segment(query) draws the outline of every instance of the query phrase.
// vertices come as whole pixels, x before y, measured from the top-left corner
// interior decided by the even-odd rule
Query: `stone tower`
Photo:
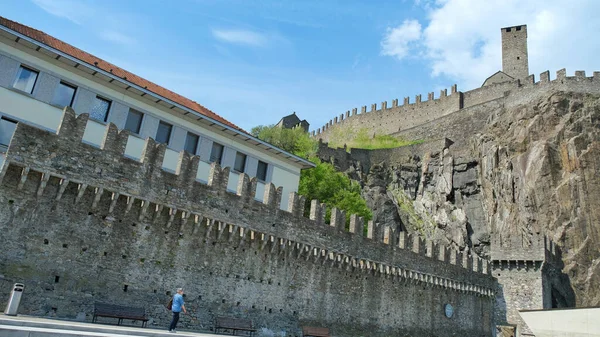
[[[527,25],[519,25],[521,26],[506,27],[501,29],[502,41],[502,71],[515,79],[522,79],[529,76],[527,42]]]

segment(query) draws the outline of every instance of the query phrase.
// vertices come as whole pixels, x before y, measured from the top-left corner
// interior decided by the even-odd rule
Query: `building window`
[[[135,134],[139,134],[144,114],[143,113],[133,109],[130,109],[128,113],[127,119],[125,125],[125,129],[130,131]]]
[[[236,155],[234,166],[234,170],[238,172],[243,173],[245,170],[246,159],[246,155],[240,152],[237,152]]]
[[[160,121],[156,135],[156,136],[155,140],[159,143],[167,144],[168,145],[170,140],[172,128],[172,125],[164,122]]]
[[[199,136],[195,134],[188,132],[186,136],[186,138],[184,150],[189,153],[193,155],[197,154],[196,153],[199,141]]]
[[[224,146],[218,143],[214,142],[213,143],[210,158],[210,162],[216,162],[220,164],[222,159],[224,148]]]
[[[17,124],[17,122],[11,120],[4,117],[0,118],[0,147],[8,147],[9,144],[12,138],[12,136],[16,128]]]
[[[90,118],[105,122],[107,121],[109,109],[110,111],[111,101],[100,97],[101,96],[96,96],[95,100],[93,101],[92,106],[90,110]]]
[[[14,88],[30,94],[32,93],[39,73],[31,69],[21,66],[19,69],[17,76],[13,85]]]
[[[256,174],[257,179],[261,180],[262,181],[266,181],[267,175],[268,164],[264,162],[260,161],[258,163],[257,172],[257,176]]]
[[[52,104],[61,107],[72,107],[76,91],[76,87],[68,84],[61,81],[56,91],[53,99]]]

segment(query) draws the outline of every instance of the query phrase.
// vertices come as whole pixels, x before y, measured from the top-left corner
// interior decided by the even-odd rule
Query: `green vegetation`
[[[317,142],[312,139],[302,128],[298,128],[288,129],[276,127],[273,125],[268,126],[260,125],[251,129],[251,134],[257,138],[303,158],[311,158],[315,156],[318,148]]]
[[[367,206],[365,201],[361,196],[361,188],[359,184],[351,180],[342,173],[336,171],[333,165],[318,160],[314,158],[311,160],[316,164],[315,168],[302,171],[299,187],[299,193],[307,198],[307,206],[305,210],[308,214],[311,200],[316,199],[328,205],[326,216],[326,221],[329,221],[331,213],[331,207],[335,207],[346,212],[347,216],[347,224],[351,214],[356,214],[365,218],[365,221],[372,219],[372,212]]]
[[[279,147],[298,156],[308,159],[317,165],[314,169],[302,170],[299,186],[299,194],[306,197],[306,204],[305,211],[308,215],[311,200],[316,199],[328,205],[326,221],[330,220],[331,207],[336,207],[346,212],[348,224],[350,214],[357,214],[368,220],[372,219],[372,214],[365,201],[361,196],[361,189],[359,184],[351,180],[342,173],[336,171],[332,164],[321,162],[316,156],[318,143],[300,128],[288,129],[279,128],[272,125],[255,127],[250,131],[255,137]]]
[[[418,144],[423,142],[423,140],[409,141],[389,135],[382,135],[370,134],[368,128],[363,128],[356,130],[348,130],[340,128],[336,128],[331,135],[329,142],[329,147],[342,147],[346,145],[348,149],[352,148],[369,149],[382,149],[393,148],[410,145]]]

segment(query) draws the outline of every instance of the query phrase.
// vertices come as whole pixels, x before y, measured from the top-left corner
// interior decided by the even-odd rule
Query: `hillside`
[[[394,226],[398,230],[416,231],[449,245],[472,251],[482,256],[489,256],[491,238],[508,240],[522,236],[527,240],[540,232],[550,236],[560,249],[564,266],[561,274],[554,275],[551,281],[553,306],[600,306],[600,181],[598,177],[600,170],[600,95],[557,90],[549,90],[533,95],[514,93],[500,100],[487,103],[401,133],[405,139],[426,139],[426,143],[402,148],[370,151],[353,149],[349,153],[320,146],[320,158],[333,163],[363,186],[363,195],[373,210],[375,223]]]

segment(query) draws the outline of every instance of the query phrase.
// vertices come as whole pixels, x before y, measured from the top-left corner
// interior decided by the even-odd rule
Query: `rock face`
[[[526,100],[517,100],[481,107],[485,120],[467,134],[453,135],[451,130],[443,131],[444,120],[435,125],[437,138],[451,136],[453,141],[430,142],[405,148],[371,151],[352,149],[350,153],[323,148],[320,152],[321,159],[330,161],[362,184],[364,197],[373,210],[375,223],[391,225],[398,230],[417,232],[446,244],[489,258],[491,237],[506,240],[519,236],[526,241],[539,234],[546,234],[556,243],[562,255],[562,269],[549,271],[549,282],[552,286],[552,307],[600,305],[600,130],[600,99],[597,95],[555,91]]]

